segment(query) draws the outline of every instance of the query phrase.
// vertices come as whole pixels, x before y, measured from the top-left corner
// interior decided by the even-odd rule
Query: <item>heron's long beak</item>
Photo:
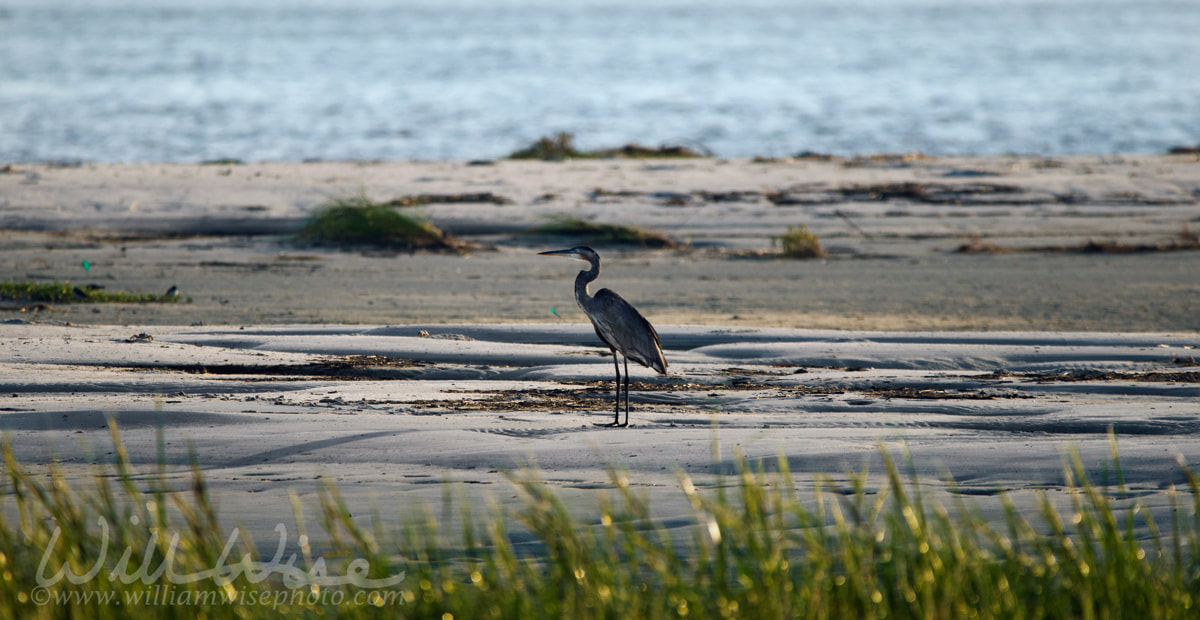
[[[562,250],[547,251],[538,253],[538,255],[547,256],[563,256],[575,258],[580,257],[577,251],[573,249],[564,249]]]

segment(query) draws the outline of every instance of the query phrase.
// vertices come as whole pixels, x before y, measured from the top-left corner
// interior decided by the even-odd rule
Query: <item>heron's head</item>
[[[560,256],[569,258],[573,258],[591,263],[598,262],[599,258],[597,253],[592,248],[584,246],[578,246],[568,249],[540,252],[539,255],[548,256]]]

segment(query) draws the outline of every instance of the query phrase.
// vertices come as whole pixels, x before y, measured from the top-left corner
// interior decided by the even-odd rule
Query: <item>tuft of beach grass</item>
[[[461,242],[436,227],[427,219],[419,215],[402,212],[396,204],[373,201],[364,194],[331,199],[319,206],[309,218],[299,232],[299,237],[305,241],[338,245],[364,245],[408,250],[415,249],[430,249],[434,250],[457,249],[462,246]]]
[[[806,225],[795,226],[788,226],[787,232],[782,235],[772,238],[772,245],[778,244],[781,248],[781,256],[794,259],[817,258],[824,257],[825,253],[816,234],[811,232]]]

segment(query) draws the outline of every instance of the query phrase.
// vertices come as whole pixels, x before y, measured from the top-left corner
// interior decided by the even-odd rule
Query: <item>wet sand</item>
[[[838,479],[869,466],[871,490],[885,486],[877,448],[910,449],[920,479],[933,499],[968,494],[995,515],[1001,488],[1022,506],[1033,506],[1039,490],[1066,506],[1064,458],[1075,447],[1098,482],[1111,463],[1108,430],[1118,434],[1125,482],[1133,495],[1157,512],[1168,509],[1168,488],[1183,481],[1176,458],[1200,463],[1200,394],[1195,335],[1168,334],[875,332],[660,326],[671,372],[665,378],[640,367],[633,371],[631,427],[621,430],[594,426],[612,420],[610,366],[589,327],[522,323],[518,325],[155,327],[139,340],[125,327],[4,326],[1,422],[20,461],[39,471],[56,456],[70,480],[83,480],[97,463],[112,462],[107,417],[115,420],[134,462],[148,472],[156,461],[156,427],[162,426],[169,471],[182,489],[193,449],[226,523],[239,525],[272,542],[275,524],[290,524],[289,488],[316,505],[317,478],[333,479],[362,513],[373,500],[391,516],[441,498],[443,483],[455,482],[478,510],[515,498],[502,473],[534,462],[545,480],[568,496],[586,522],[596,497],[612,490],[606,468],[627,469],[636,486],[650,493],[665,519],[683,519],[691,509],[675,483],[681,470],[709,488],[734,471],[738,453],[772,467],[781,456],[809,494],[823,473]]]

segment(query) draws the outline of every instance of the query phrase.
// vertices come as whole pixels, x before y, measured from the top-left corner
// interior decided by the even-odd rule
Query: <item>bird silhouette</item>
[[[577,303],[591,321],[598,336],[610,349],[613,355],[616,378],[615,422],[601,426],[616,427],[627,427],[629,420],[629,386],[628,363],[630,359],[661,374],[667,374],[667,363],[663,355],[659,336],[651,324],[632,305],[619,295],[606,287],[591,295],[587,286],[598,278],[600,271],[600,257],[591,247],[579,246],[572,248],[538,253],[544,256],[561,256],[590,262],[590,268],[579,272],[575,281],[575,297]],[[624,357],[625,423],[620,423],[621,372],[617,353]]]

